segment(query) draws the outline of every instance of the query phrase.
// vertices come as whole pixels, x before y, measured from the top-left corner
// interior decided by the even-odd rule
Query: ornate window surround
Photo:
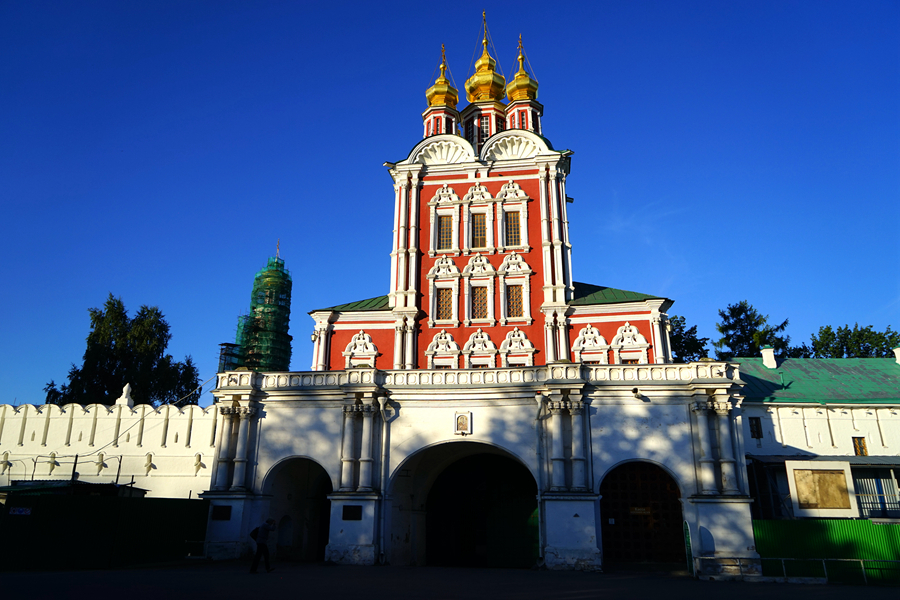
[[[495,357],[498,352],[496,346],[490,339],[490,335],[479,328],[478,330],[471,335],[462,352],[464,356],[464,369],[483,366],[495,367]]]
[[[495,200],[485,186],[480,183],[476,182],[463,198],[463,215],[464,235],[463,255],[474,251],[488,253],[495,253],[494,230],[494,214],[493,205]],[[486,247],[480,248],[473,247],[473,231],[471,218],[472,214],[485,214],[486,242]]]
[[[345,370],[362,365],[368,365],[375,368],[375,359],[378,354],[378,350],[372,341],[371,336],[360,330],[358,334],[354,335],[350,342],[342,354],[345,358]]]
[[[434,265],[429,271],[426,277],[429,281],[429,313],[428,327],[458,327],[460,323],[459,318],[459,309],[460,273],[452,258],[445,255],[438,258]],[[453,290],[452,299],[452,318],[448,320],[438,320],[434,318],[437,313],[437,292],[440,288]]]
[[[530,251],[528,235],[528,202],[531,200],[514,180],[509,180],[503,186],[496,199],[498,204],[496,247],[498,252],[504,252],[512,250]],[[520,240],[521,244],[517,246],[505,246],[505,239],[506,213],[519,212]]]
[[[496,272],[485,255],[475,254],[469,261],[462,274],[464,284],[465,302],[464,325],[479,324],[491,326],[496,325],[495,306],[494,297]],[[472,314],[472,291],[473,287],[487,287],[487,307],[488,311],[487,318],[473,319]]]
[[[460,224],[459,197],[447,183],[437,190],[432,200],[428,204],[430,211],[430,238],[429,257],[434,257],[439,254],[449,254],[455,256],[460,254],[459,240]],[[451,248],[438,250],[437,227],[437,216],[452,216],[452,241]]]
[[[442,329],[440,332],[436,333],[432,341],[429,345],[425,353],[427,360],[427,369],[442,368],[458,368],[460,351],[459,345],[453,340],[453,336]]]
[[[576,362],[599,362],[599,364],[608,364],[608,351],[610,347],[606,340],[593,325],[589,324],[586,327],[582,328],[573,345],[572,350]]]
[[[623,326],[619,327],[616,336],[614,337],[610,346],[613,351],[613,364],[621,364],[623,360],[638,360],[638,364],[648,364],[648,350],[650,346],[646,339],[639,331],[637,327],[626,322]]]
[[[530,290],[530,276],[534,273],[523,258],[514,251],[507,255],[498,270],[499,284],[500,324],[517,323],[531,324],[533,321],[531,313]],[[508,317],[506,303],[507,287],[517,285],[522,286],[523,312],[522,317]]]
[[[533,354],[537,351],[524,332],[523,332],[516,327],[507,334],[500,347],[499,352],[501,359],[501,367],[505,368],[511,366],[533,366]]]

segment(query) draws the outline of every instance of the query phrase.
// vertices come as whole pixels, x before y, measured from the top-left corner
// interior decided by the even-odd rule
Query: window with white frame
[[[462,200],[465,224],[463,253],[467,254],[472,249],[483,251],[493,251],[492,213],[493,197],[484,185],[477,183],[471,186]]]
[[[452,252],[456,255],[459,251],[459,198],[452,188],[445,184],[436,191],[435,195],[429,203],[431,228],[429,256],[434,257],[438,253]]]
[[[492,368],[496,366],[495,361],[495,356],[498,351],[495,344],[490,339],[489,334],[480,329],[472,334],[463,349],[464,361],[464,368]]]
[[[508,248],[523,249],[528,249],[527,210],[528,197],[518,184],[510,179],[501,189],[496,198],[500,203],[498,213],[499,237],[498,250],[502,252]]]
[[[460,349],[458,344],[454,340],[452,335],[444,330],[440,330],[434,337],[425,352],[427,359],[429,369],[440,368],[458,368],[458,358],[460,354]]]
[[[446,326],[457,326],[459,322],[458,309],[460,272],[451,258],[445,255],[438,258],[426,277],[429,282],[429,326],[441,325]]]
[[[530,290],[530,276],[534,273],[521,256],[515,252],[511,252],[504,260],[497,272],[500,286],[500,301],[501,313],[499,321],[501,325],[511,322],[531,323]]]
[[[476,254],[470,259],[468,265],[463,269],[462,277],[465,283],[466,300],[465,304],[466,308],[464,324],[467,326],[472,323],[493,325],[495,321],[494,312],[494,281],[496,273],[487,256]]]

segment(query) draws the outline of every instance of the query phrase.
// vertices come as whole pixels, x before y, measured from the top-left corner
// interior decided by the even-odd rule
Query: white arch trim
[[[554,152],[541,137],[528,130],[512,129],[496,134],[487,140],[480,153],[481,160],[486,161],[526,159],[541,154]]]
[[[324,465],[318,460],[306,455],[291,455],[279,459],[270,466],[263,478],[260,488],[260,492],[264,494],[269,494],[274,477],[284,464],[295,459],[303,459],[308,460],[320,467],[324,471],[331,482],[333,491],[338,489],[339,485],[338,477],[339,473],[332,475]]]
[[[472,162],[476,159],[474,149],[468,141],[456,135],[443,134],[429,137],[416,145],[410,153],[406,163],[417,163],[426,165],[441,164],[450,164]]]

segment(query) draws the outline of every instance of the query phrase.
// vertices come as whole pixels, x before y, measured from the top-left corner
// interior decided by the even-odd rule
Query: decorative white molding
[[[625,360],[638,360],[639,364],[648,364],[648,352],[649,344],[644,336],[640,334],[637,328],[627,322],[619,328],[616,335],[613,339],[611,344],[614,354],[613,362],[618,364]]]
[[[477,183],[471,187],[470,187],[467,193],[463,198],[463,202],[487,202],[492,200],[492,196],[485,186],[479,183]]]
[[[462,277],[490,277],[496,275],[496,272],[487,257],[479,253],[473,256],[462,272]]]
[[[468,145],[464,145],[455,140],[443,139],[435,139],[419,147],[409,162],[430,165],[439,165],[460,163],[474,161],[475,157]]]
[[[537,351],[524,332],[515,327],[512,331],[508,333],[505,339],[501,344],[499,351],[501,358],[501,367],[507,367],[512,365],[527,366],[533,366],[533,354]]]
[[[459,198],[453,188],[449,187],[445,182],[442,187],[438,188],[435,194],[429,202],[438,204],[445,203],[459,203]]]
[[[573,345],[572,349],[576,362],[586,361],[597,362],[600,364],[608,364],[608,351],[610,347],[605,338],[601,335],[597,329],[589,324],[581,330]]]
[[[479,328],[478,330],[471,335],[468,341],[463,347],[464,363],[464,368],[480,367],[485,366],[495,367],[495,361],[494,357],[498,351],[496,346],[490,339],[490,335]]]
[[[452,258],[448,256],[440,256],[437,260],[426,276],[428,279],[445,278],[455,278],[460,276],[460,272]]]
[[[458,368],[458,357],[460,353],[459,345],[453,340],[453,336],[443,329],[434,336],[433,340],[429,345],[425,353],[428,360],[428,368],[443,367]]]
[[[538,145],[534,140],[524,135],[509,135],[486,144],[481,153],[484,160],[494,161],[523,159],[533,157],[540,153],[542,149]]]
[[[526,193],[521,189],[520,185],[514,182],[511,178],[507,183],[503,185],[500,192],[497,196],[498,199],[505,201],[512,201],[525,200],[529,199]]]
[[[533,272],[525,260],[517,252],[512,252],[505,257],[498,270],[501,275],[511,276],[514,275],[531,275]]]
[[[375,367],[375,359],[378,353],[377,348],[372,341],[371,336],[360,330],[351,340],[342,354],[345,358],[345,369],[365,364]]]

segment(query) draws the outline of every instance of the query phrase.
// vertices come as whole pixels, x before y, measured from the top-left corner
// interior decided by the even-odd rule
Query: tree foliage
[[[900,347],[900,332],[892,331],[890,326],[883,332],[874,330],[871,325],[861,329],[857,322],[852,329],[847,325],[835,329],[830,326],[823,326],[819,328],[819,333],[811,335],[810,355],[815,358],[877,358],[893,356],[893,348]]]
[[[133,318],[129,318],[122,300],[110,294],[103,309],[89,308],[91,326],[81,367],[73,364],[68,373],[68,382],[59,387],[52,381],[44,388],[47,404],[112,404],[121,394],[126,382],[131,384],[135,404],[196,403],[200,396],[195,391],[199,383],[198,371],[189,355],[181,363],[165,352],[171,337],[168,324],[158,307],[142,306]]]
[[[768,324],[769,315],[761,315],[746,299],[735,304],[730,304],[723,310],[718,311],[721,322],[716,324],[716,329],[723,336],[713,343],[718,360],[728,360],[735,357],[752,357],[759,356],[762,347],[768,345],[774,347],[776,355],[784,357],[791,355],[790,336],[782,335],[788,325],[788,319],[777,325]]]
[[[706,345],[709,341],[709,338],[699,338],[697,334],[697,325],[687,328],[684,316],[677,316],[673,315],[668,319],[671,326],[670,337],[673,359],[675,362],[686,363],[696,361],[707,356],[707,350]]]

